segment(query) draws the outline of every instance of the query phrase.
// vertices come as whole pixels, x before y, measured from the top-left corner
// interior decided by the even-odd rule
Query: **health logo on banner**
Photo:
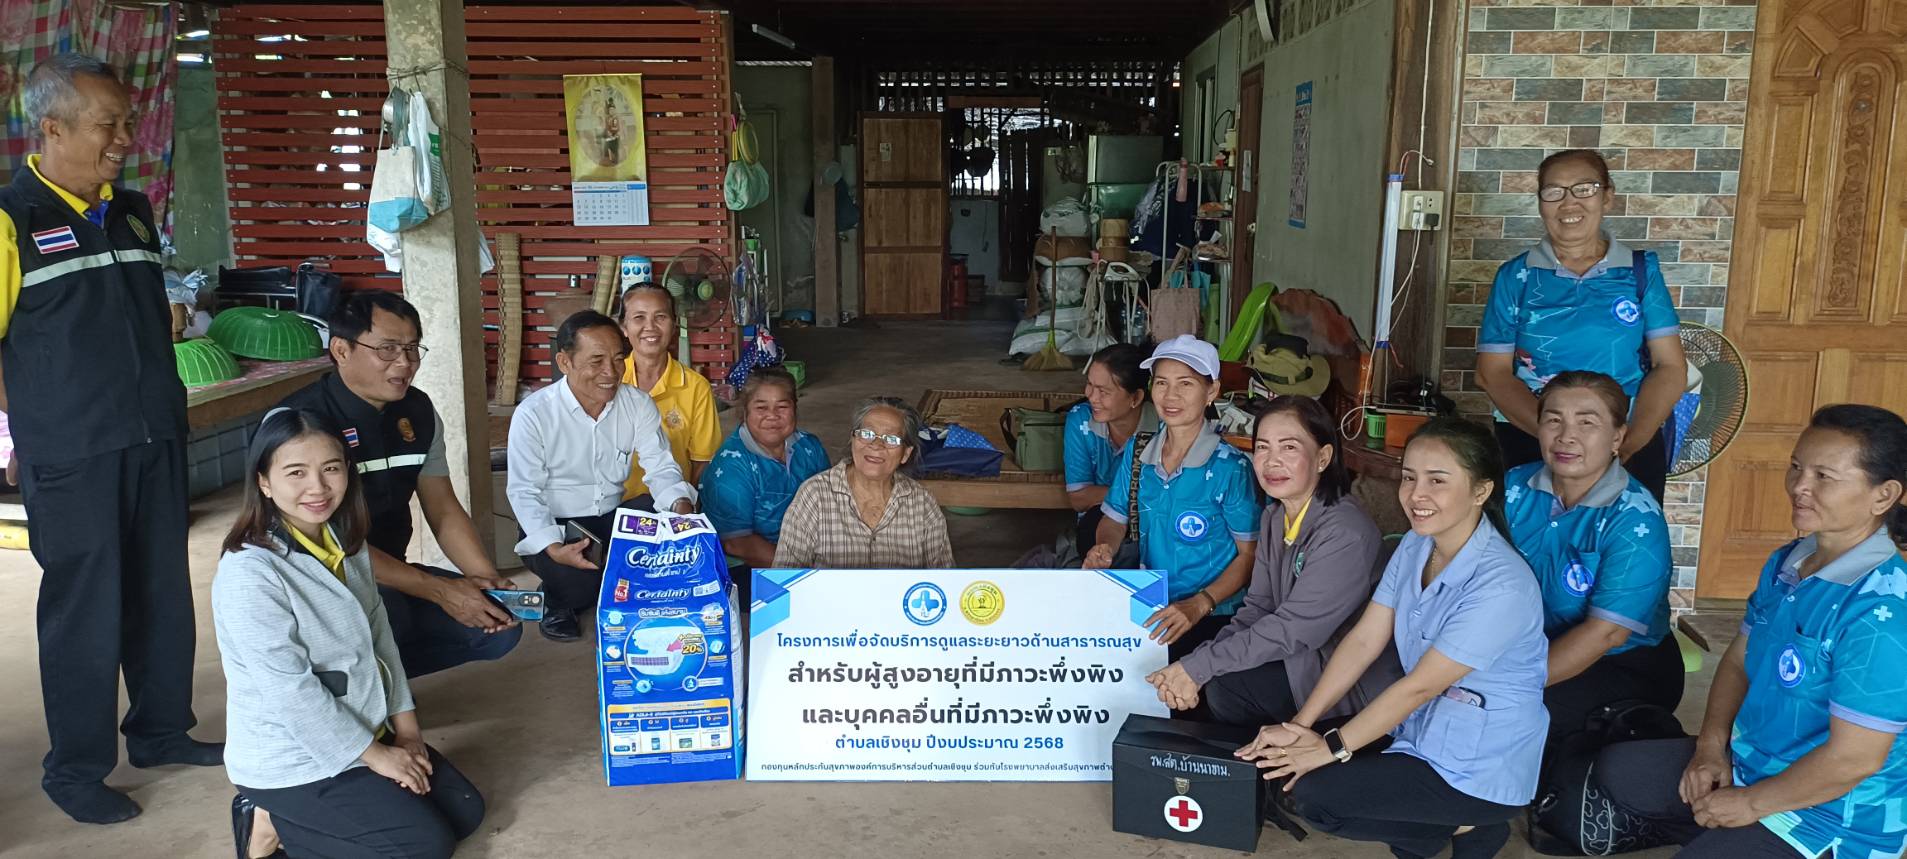
[[[1111,779],[1111,742],[1128,714],[1166,715],[1145,675],[1165,666],[1166,648],[1149,640],[1143,622],[1167,602],[1163,573],[1131,570],[756,570],[750,632],[747,778],[760,780],[1099,781]]]

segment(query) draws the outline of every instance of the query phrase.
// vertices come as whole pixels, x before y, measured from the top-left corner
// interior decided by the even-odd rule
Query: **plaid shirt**
[[[878,525],[871,529],[861,520],[845,475],[852,457],[845,457],[841,462],[801,484],[785,514],[773,564],[780,568],[874,569],[950,569],[954,564],[945,519],[934,497],[916,481],[903,474],[895,474],[893,490]]]

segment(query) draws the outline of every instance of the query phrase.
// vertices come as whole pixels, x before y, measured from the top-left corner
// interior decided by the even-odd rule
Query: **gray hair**
[[[120,83],[121,79],[116,67],[89,55],[76,53],[64,53],[57,55],[35,67],[28,77],[22,93],[23,111],[29,127],[36,138],[42,135],[40,128],[42,119],[50,117],[64,121],[72,118],[77,79],[83,76],[101,77]]]
[[[921,457],[921,439],[922,419],[915,409],[899,398],[884,396],[868,397],[860,403],[855,412],[852,426],[855,430],[862,428],[864,419],[872,412],[878,409],[890,409],[899,414],[902,422],[902,449],[913,451],[913,455],[902,465],[903,473],[913,473],[919,469]]]

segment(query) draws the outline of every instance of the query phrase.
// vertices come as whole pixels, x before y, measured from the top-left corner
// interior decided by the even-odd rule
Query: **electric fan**
[[[1747,367],[1737,348],[1720,332],[1699,324],[1685,321],[1680,324],[1679,333],[1688,365],[1689,387],[1674,408],[1669,421],[1670,476],[1679,476],[1699,469],[1718,457],[1738,433],[1744,421],[1749,392]]]
[[[665,269],[661,283],[674,299],[678,328],[678,360],[686,366],[690,364],[690,330],[709,328],[721,322],[726,314],[732,292],[730,267],[722,257],[705,247],[695,246],[687,249],[670,260]]]

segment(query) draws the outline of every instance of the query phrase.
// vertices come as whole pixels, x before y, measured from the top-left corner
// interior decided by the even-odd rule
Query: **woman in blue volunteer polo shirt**
[[[1672,711],[1681,699],[1684,670],[1679,650],[1669,628],[1670,547],[1662,508],[1615,458],[1624,438],[1628,397],[1614,379],[1598,373],[1568,370],[1549,381],[1538,397],[1539,439],[1544,460],[1511,469],[1505,480],[1509,537],[1534,570],[1543,593],[1545,633],[1550,640],[1546,700],[1551,743],[1583,728],[1590,714],[1602,706],[1621,701],[1645,702]]]
[[[1076,531],[1076,546],[1086,549],[1095,544],[1098,525],[1102,518],[1100,507],[1112,483],[1121,454],[1128,440],[1142,428],[1155,429],[1158,420],[1147,403],[1149,374],[1141,365],[1147,355],[1143,348],[1124,343],[1107,346],[1094,354],[1086,369],[1085,399],[1071,408],[1066,415],[1063,442],[1065,479],[1069,500],[1079,515]]]
[[[702,473],[700,491],[704,512],[717,532],[727,554],[748,568],[771,567],[784,513],[802,482],[828,468],[831,462],[819,439],[797,428],[797,385],[792,375],[777,366],[754,369],[738,396],[742,422],[721,446],[709,466]]]
[[[1867,405],[1835,405],[1819,410],[1795,446],[1786,480],[1794,529],[1807,535],[1776,550],[1764,567],[1741,628],[1717,668],[1698,738],[1623,744],[1604,751],[1610,765],[1598,774],[1635,811],[1698,832],[1678,856],[1693,859],[1814,859],[1831,853],[1837,859],[1900,857],[1907,846],[1907,622],[1907,564],[1898,552],[1907,541],[1907,509],[1900,506],[1907,479],[1907,422],[1893,412]]]
[[[1553,154],[1538,167],[1538,207],[1547,236],[1534,248],[1504,263],[1497,271],[1478,336],[1477,378],[1497,409],[1497,435],[1509,468],[1540,460],[1535,392],[1557,373],[1572,370],[1598,371],[1615,379],[1633,402],[1626,420],[1630,428],[1620,453],[1628,471],[1661,501],[1670,458],[1660,432],[1687,383],[1676,313],[1653,252],[1638,254],[1601,230],[1603,215],[1614,201],[1614,184],[1605,161],[1593,150],[1577,149]],[[1641,355],[1645,349],[1652,367],[1645,373]]]
[[[1345,838],[1386,843],[1398,859],[1435,856],[1448,844],[1454,859],[1487,859],[1509,838],[1509,822],[1534,796],[1547,715],[1541,703],[1547,645],[1542,630],[1542,600],[1535,577],[1501,532],[1504,477],[1500,453],[1488,430],[1460,418],[1441,418],[1415,433],[1404,451],[1399,500],[1411,524],[1364,613],[1337,648],[1298,715],[1289,723],[1267,727],[1237,754],[1264,769],[1266,778],[1294,777],[1284,784],[1299,815],[1319,828]],[[1349,691],[1392,642],[1406,673],[1342,726],[1319,734],[1312,726]]]
[[[1151,398],[1164,430],[1146,440],[1144,433],[1127,443],[1102,506],[1104,518],[1083,566],[1089,569],[1110,567],[1126,532],[1133,477],[1137,474],[1138,541],[1142,567],[1167,572],[1170,603],[1146,621],[1156,640],[1166,644],[1174,661],[1217,634],[1235,613],[1252,567],[1261,506],[1247,459],[1223,441],[1209,412],[1218,395],[1219,359],[1215,346],[1183,334],[1159,345],[1141,367],[1151,370]]]

